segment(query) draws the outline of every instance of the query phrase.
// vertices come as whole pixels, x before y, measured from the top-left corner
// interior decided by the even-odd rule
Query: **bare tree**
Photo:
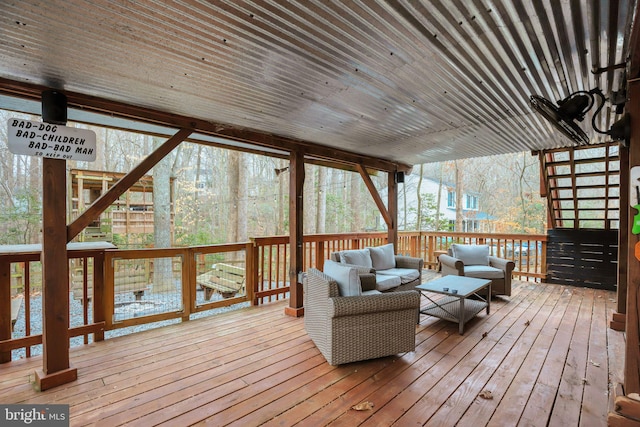
[[[238,218],[237,221],[236,241],[241,242],[246,241],[248,237],[247,233],[248,209],[248,188],[249,176],[248,157],[244,153],[240,152],[238,154],[238,169],[237,173],[238,187],[238,192],[236,200],[237,204],[237,210],[236,214]]]
[[[240,168],[239,161],[240,153],[237,151],[230,151],[228,154],[229,163],[228,164],[228,183],[229,199],[231,202],[232,211],[230,212],[227,231],[227,242],[238,242],[238,227],[239,215],[236,214],[238,208],[239,200],[240,183],[239,180]]]
[[[316,220],[316,233],[325,233],[326,227],[326,199],[327,191],[326,187],[327,181],[327,172],[325,167],[318,167],[317,201]]]
[[[443,165],[441,162],[439,165],[438,183],[439,182],[437,195],[436,200],[436,215],[435,217],[436,231],[439,231],[441,227],[441,219],[440,221],[441,213],[441,202],[443,183]]]
[[[201,186],[202,155],[203,147],[200,143],[197,146],[196,162],[194,178],[194,192],[195,220],[195,230],[200,230],[200,220],[201,214],[200,203],[201,201],[199,197]]]
[[[456,206],[456,210],[455,231],[459,232],[463,231],[463,194],[464,190],[463,186],[464,166],[464,160],[454,160],[455,170],[455,186]]]
[[[421,189],[424,169],[424,165],[420,163],[419,174],[419,178],[417,186],[417,217],[415,229],[420,231],[422,222],[422,200]]]
[[[303,232],[306,234],[310,234],[315,233],[316,222],[314,217],[316,202],[315,192],[317,191],[317,184],[315,172],[318,166],[306,164],[305,166],[305,177],[303,189],[303,194],[304,200],[303,207],[304,205],[303,214]]]
[[[351,231],[360,231],[364,229],[363,222],[363,213],[361,185],[362,179],[359,174],[350,173],[350,181],[349,202],[352,220],[351,223]]]
[[[278,221],[276,230],[277,230],[276,234],[281,235],[285,234],[286,230],[285,225],[285,195],[287,192],[288,185],[287,187],[286,173],[284,176],[283,173],[288,168],[286,160],[279,159],[277,163],[276,174],[278,181],[277,207],[278,215],[277,214]]]
[[[153,182],[154,246],[157,248],[166,248],[171,247],[171,201],[170,196],[171,162],[171,155],[169,155],[157,163],[153,170]],[[154,263],[154,281],[153,292],[166,292],[174,289],[172,273],[172,262],[171,258],[157,258]],[[153,137],[153,147],[158,148],[164,141],[164,139]]]

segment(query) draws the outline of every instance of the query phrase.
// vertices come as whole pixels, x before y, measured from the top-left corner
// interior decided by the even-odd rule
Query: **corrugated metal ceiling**
[[[228,124],[410,164],[572,145],[529,107],[529,96],[535,93],[556,101],[575,91],[600,87],[606,94],[623,88],[624,68],[593,75],[591,70],[624,62],[628,54],[628,39],[636,1],[473,0],[251,1],[141,1],[26,0],[3,1],[0,22],[0,77],[43,85],[214,122]],[[617,117],[607,107],[600,127],[606,130]],[[604,140],[585,123],[583,127],[595,142]]]

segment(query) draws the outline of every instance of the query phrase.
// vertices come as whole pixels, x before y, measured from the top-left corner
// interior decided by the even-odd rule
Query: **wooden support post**
[[[612,315],[612,319],[609,324],[609,326],[611,329],[624,332],[625,331],[626,323],[626,318],[625,314],[619,313],[615,313],[615,311]]]
[[[254,238],[250,238],[250,242],[247,244],[246,251],[246,257],[247,255],[246,264],[247,273],[246,280],[246,296],[250,303],[255,306],[258,305],[258,299],[256,295],[258,288],[261,275],[259,269],[259,249]]]
[[[290,291],[289,306],[285,308],[285,314],[296,317],[300,317],[304,315],[303,300],[303,292],[302,285],[298,280],[298,273],[302,272],[303,266],[303,188],[305,176],[304,163],[304,156],[302,152],[291,152],[289,170],[290,182],[289,191],[290,195],[289,200],[290,267],[289,274]]]
[[[259,305],[255,295],[258,290],[260,274],[259,273],[259,265],[258,261],[259,257],[259,249],[254,238],[251,238],[251,242],[247,243],[246,250],[247,259],[246,260],[246,268],[248,273],[246,277],[246,294],[247,298],[251,303],[251,305]]]
[[[629,230],[629,209],[625,207],[630,205],[629,164],[629,149],[621,146],[619,150],[620,165],[619,166],[620,171],[619,182],[620,187],[619,192],[619,205],[621,208],[619,212],[618,255],[617,299],[616,308],[617,312],[613,314],[613,318],[610,323],[610,327],[615,330],[624,331],[626,320],[624,315],[626,312],[628,272],[629,260],[626,255],[634,249],[630,240],[633,235],[622,231]]]
[[[318,241],[316,242],[315,253],[315,267],[323,272],[325,256],[324,254],[325,242],[323,241]]]
[[[10,262],[1,261],[0,264],[0,341],[8,340],[12,338],[12,327],[11,304],[11,285]],[[11,351],[9,350],[5,352],[0,352],[0,363],[6,363],[11,361]]]
[[[620,233],[626,232],[629,239],[628,250],[626,254],[627,266],[627,280],[626,323],[626,337],[624,379],[624,390],[626,394],[640,392],[640,327],[639,323],[640,303],[639,287],[640,283],[640,262],[635,256],[635,245],[639,237],[632,234],[633,220],[635,210],[630,207],[631,202],[625,205],[620,204],[620,209],[626,209],[629,213],[627,229],[620,228]],[[629,47],[627,82],[628,99],[626,104],[626,108],[630,118],[631,133],[629,143],[629,169],[640,165],[640,28],[640,15],[636,6],[636,12],[632,26]],[[634,183],[629,182],[629,187],[633,187]]]
[[[397,190],[396,173],[392,172],[388,172],[388,200],[387,209],[389,218],[388,229],[388,243],[393,243],[397,251],[398,230],[397,229]]]
[[[66,242],[66,160],[43,158],[43,242],[42,260],[43,306],[43,370],[36,371],[36,387],[42,391],[77,379],[77,370],[69,366],[69,299],[68,264]]]
[[[622,208],[630,210],[628,223],[626,231],[629,236],[629,249],[627,253],[628,266],[626,320],[626,346],[625,357],[624,388],[626,394],[640,392],[640,340],[639,336],[640,330],[640,294],[639,290],[640,284],[640,261],[635,256],[634,246],[640,241],[639,236],[632,233],[633,222],[632,218],[638,213],[628,204]],[[627,104],[631,120],[631,136],[629,146],[629,167],[640,166],[640,77],[629,81],[629,100]],[[630,183],[630,187],[634,187],[635,183]]]
[[[104,276],[104,266],[105,258],[104,251],[95,254],[93,261],[93,320],[94,323],[104,322],[106,316],[104,308],[104,291],[105,287]],[[104,329],[94,334],[94,341],[104,341]]]
[[[180,255],[182,283],[182,314],[181,321],[185,322],[190,320],[190,313],[194,312],[192,306],[195,302],[196,298],[196,286],[195,288],[196,278],[195,274],[196,268],[196,260],[192,250],[187,250]]]

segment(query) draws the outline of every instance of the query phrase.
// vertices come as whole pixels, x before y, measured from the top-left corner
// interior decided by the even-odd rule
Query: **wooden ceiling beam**
[[[289,152],[301,151],[307,156],[315,157],[340,164],[361,164],[368,168],[389,172],[401,171],[409,172],[412,166],[383,159],[362,155],[347,151],[251,129],[241,128],[222,123],[217,123],[119,102],[75,92],[67,91],[61,88],[54,88],[64,91],[67,98],[69,108],[74,108],[89,112],[102,114],[151,124],[179,129],[190,128],[196,133],[223,138],[267,148],[282,150]],[[16,81],[0,77],[0,94],[22,98],[40,102],[42,91],[52,88],[30,83]]]

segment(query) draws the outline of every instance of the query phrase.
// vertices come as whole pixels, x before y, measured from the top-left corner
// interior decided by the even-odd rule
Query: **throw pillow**
[[[453,244],[451,246],[453,257],[460,259],[466,265],[489,265],[489,261],[490,249],[488,245],[475,245]]]
[[[369,249],[365,249],[355,250],[346,250],[340,252],[340,259],[341,263],[356,265],[371,268],[372,264]]]
[[[342,265],[339,263],[329,260],[325,260],[324,265],[324,273],[335,280],[338,285],[339,291],[341,296],[357,296],[361,295],[361,288],[360,279],[357,270],[355,268]]]
[[[384,270],[396,267],[395,259],[394,244],[387,244],[382,246],[376,247],[369,247],[371,262],[372,260],[372,267],[377,270]]]

